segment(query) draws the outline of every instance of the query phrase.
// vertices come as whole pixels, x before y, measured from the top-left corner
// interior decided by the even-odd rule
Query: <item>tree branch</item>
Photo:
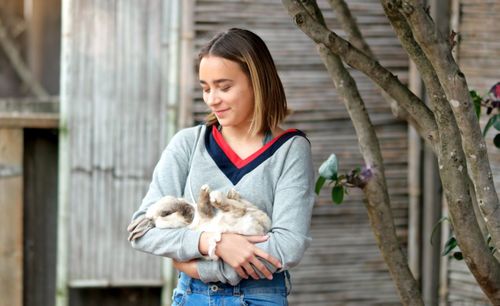
[[[348,41],[354,46],[363,52],[374,60],[378,60],[363,37],[355,19],[352,15],[349,8],[344,0],[330,0],[329,3],[337,18],[342,28],[348,37]],[[406,119],[410,118],[410,115],[379,86],[375,82],[375,84],[380,91],[384,99],[390,106],[392,112],[396,117]],[[435,142],[439,142],[437,138]],[[322,23],[326,26],[326,23]]]
[[[355,129],[359,142],[360,150],[368,167],[372,169],[373,176],[362,189],[368,201],[366,205],[370,222],[379,248],[394,280],[402,301],[404,305],[424,305],[421,296],[418,285],[409,268],[406,257],[401,248],[397,237],[388,194],[383,161],[379,143],[375,131],[358,90],[355,81],[344,66],[339,56],[333,53],[324,44],[318,44],[318,49],[322,59],[334,83],[338,93],[345,105]],[[303,7],[319,23],[326,26],[320,10],[315,2],[309,1],[303,3]]]
[[[418,285],[409,268],[407,258],[401,249],[396,233],[388,193],[384,167],[379,144],[372,124],[366,111],[364,103],[358,92],[355,82],[344,67],[339,57],[331,52],[326,46],[320,44],[319,51],[322,59],[334,83],[338,93],[341,97],[348,111],[359,141],[360,150],[368,167],[372,168],[373,176],[364,187],[363,191],[367,200],[366,206],[371,226],[378,246],[393,278],[403,305],[424,305],[421,296]]]
[[[467,169],[474,184],[478,203],[495,246],[500,250],[500,216],[498,212],[500,205],[498,196],[496,192],[487,152],[486,145],[480,129],[478,120],[471,102],[468,87],[465,77],[454,60],[451,51],[448,39],[442,36],[435,28],[432,20],[425,10],[419,0],[407,1],[393,0],[390,4],[400,8],[412,30],[413,35],[432,64],[449,101],[460,131],[463,149],[467,163]]]
[[[487,284],[487,288],[500,288],[500,270],[485,241],[475,215],[472,200],[469,193],[468,176],[465,172],[466,166],[465,157],[462,147],[459,130],[446,96],[433,67],[427,57],[413,37],[411,29],[405,18],[393,4],[391,0],[381,0],[384,10],[402,45],[416,65],[419,71],[428,93],[439,130],[440,138],[439,149],[436,153],[438,158],[439,170],[449,208],[454,230],[461,249],[468,262],[469,267],[477,280]]]
[[[430,146],[434,148],[437,137],[438,139],[437,128],[432,113],[422,101],[416,96],[405,86],[393,74],[367,55],[353,46],[348,42],[329,30],[323,25],[314,20],[312,16],[308,14],[297,0],[282,0],[283,5],[285,6],[299,28],[314,41],[318,44],[322,43],[334,53],[341,57],[344,62],[361,71],[374,81],[406,110],[409,116],[406,120],[411,123],[422,137]]]
[[[365,54],[374,59],[376,58],[373,53],[369,46],[363,37],[361,32],[355,19],[352,15],[350,10],[344,0],[329,0],[329,3],[332,9],[335,13],[338,20],[342,28],[347,35],[348,41],[354,46],[365,53]]]

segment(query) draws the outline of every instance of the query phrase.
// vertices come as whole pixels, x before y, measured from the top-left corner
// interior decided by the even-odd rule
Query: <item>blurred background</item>
[[[153,168],[169,139],[179,129],[201,123],[206,110],[197,80],[197,50],[216,33],[234,26],[255,31],[265,40],[276,62],[293,113],[285,125],[303,130],[311,141],[316,169],[333,151],[339,159],[341,172],[363,165],[354,129],[312,42],[293,23],[280,1],[216,0],[1,0],[0,5],[0,209],[0,306],[169,305],[170,292],[175,284],[175,273],[167,260],[134,251],[128,243],[126,228],[148,187]],[[405,122],[396,118],[374,84],[358,71],[351,71],[356,80],[380,139],[398,236],[409,258],[411,268],[421,285],[426,305],[489,305],[463,262],[441,255],[443,243],[450,237],[449,226],[445,221],[438,226],[431,246],[430,237],[436,223],[446,213],[434,157]],[[397,293],[373,238],[360,191],[352,190],[342,205],[333,205],[326,187],[317,199],[311,228],[312,244],[301,264],[291,271],[293,286],[289,305],[400,305]],[[459,32],[455,55],[472,88],[483,96],[500,79],[499,0],[428,0],[432,17],[443,32]],[[405,55],[377,0],[346,0],[356,18],[363,34],[382,65],[386,66],[420,96],[426,94],[418,75]],[[344,36],[326,0],[319,3],[330,27]],[[499,191],[500,154],[491,144],[490,161]]]

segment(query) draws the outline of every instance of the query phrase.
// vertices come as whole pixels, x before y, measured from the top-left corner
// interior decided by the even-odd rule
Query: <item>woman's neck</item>
[[[252,135],[250,131],[249,126],[241,127],[227,126],[229,127],[221,127],[221,133],[226,140],[238,140],[238,142],[252,142],[258,140],[262,140],[263,136],[264,136],[263,133],[257,133],[256,135]]]

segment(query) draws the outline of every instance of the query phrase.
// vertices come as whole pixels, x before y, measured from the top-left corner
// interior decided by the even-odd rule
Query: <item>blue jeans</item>
[[[286,282],[289,278],[288,271],[279,273],[275,273],[272,280],[264,279],[257,280],[251,279],[242,280],[238,285],[233,286],[219,282],[209,283],[205,283],[197,279],[193,279],[181,272],[179,278],[177,286],[172,295],[172,306],[189,306],[193,305],[200,306],[206,305],[243,306],[276,306],[288,306],[287,297],[288,293]]]

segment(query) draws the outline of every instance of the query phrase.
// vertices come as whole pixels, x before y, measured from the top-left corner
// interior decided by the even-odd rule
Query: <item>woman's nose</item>
[[[216,104],[220,102],[220,98],[218,96],[217,92],[214,90],[208,94],[207,101],[208,106],[211,106]]]

